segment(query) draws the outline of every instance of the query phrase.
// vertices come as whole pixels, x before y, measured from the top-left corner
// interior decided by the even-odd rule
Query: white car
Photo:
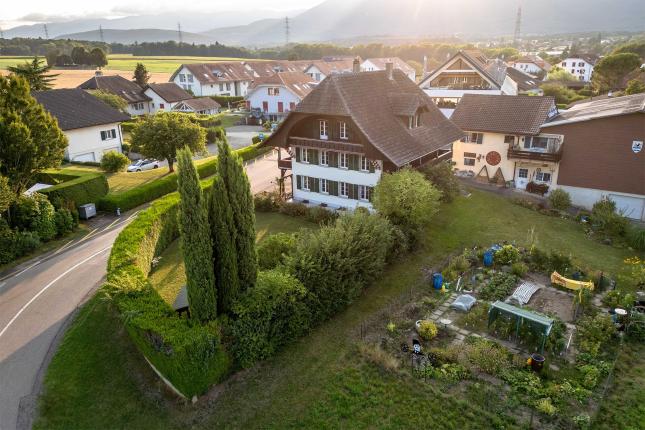
[[[155,169],[159,168],[159,161],[154,159],[141,159],[128,166],[127,171],[130,172],[139,172],[147,170]]]

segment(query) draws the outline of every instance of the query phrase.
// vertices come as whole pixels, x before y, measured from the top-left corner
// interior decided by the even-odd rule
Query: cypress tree
[[[178,187],[180,198],[178,219],[182,252],[183,252],[186,273],[188,300],[190,308],[191,317],[203,322],[214,319],[217,313],[215,282],[212,260],[212,245],[207,211],[199,181],[197,171],[192,161],[192,154],[188,148],[178,151],[179,172],[178,177]]]
[[[218,163],[219,173],[225,185],[232,213],[235,232],[235,243],[240,293],[254,286],[256,281],[258,268],[255,246],[256,239],[254,206],[250,188],[250,184],[243,167],[241,159],[237,155],[233,154],[227,142],[218,142]]]
[[[239,289],[237,258],[235,244],[235,230],[232,211],[224,182],[221,177],[216,177],[213,184],[209,201],[209,217],[213,247],[213,263],[216,281],[218,313],[228,313],[231,309],[234,300],[237,296]]]

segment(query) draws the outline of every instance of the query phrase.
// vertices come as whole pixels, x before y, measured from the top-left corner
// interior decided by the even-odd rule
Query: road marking
[[[61,252],[69,246],[75,240],[71,240],[68,242],[53,253],[52,256],[55,255],[56,255]]]
[[[107,231],[109,229],[115,224],[121,220],[118,218],[114,220],[114,221],[104,228],[103,228],[102,232],[105,231]]]
[[[0,338],[8,329],[27,308],[31,304],[42,294],[59,280],[80,266],[84,264],[95,257],[108,250],[112,248],[112,245],[111,245],[93,254],[69,268],[54,279],[50,282],[43,288],[23,306],[0,332]]]
[[[0,278],[0,282],[1,281],[14,277],[18,276],[23,273],[41,263],[42,261],[43,260],[38,260],[34,262],[34,263],[27,267],[23,269],[18,272],[10,274],[3,278]]]

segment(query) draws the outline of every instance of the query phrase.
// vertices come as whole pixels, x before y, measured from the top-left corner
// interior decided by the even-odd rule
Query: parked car
[[[128,172],[139,172],[159,168],[159,161],[154,159],[141,159],[131,164],[127,169]]]

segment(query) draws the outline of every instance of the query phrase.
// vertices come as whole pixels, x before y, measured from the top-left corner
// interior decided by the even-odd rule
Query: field
[[[106,302],[97,297],[85,306],[67,334],[48,371],[45,382],[46,391],[40,402],[40,418],[35,428],[153,428],[157,429],[246,428],[525,428],[526,424],[506,415],[507,407],[497,402],[496,387],[474,383],[464,392],[452,392],[432,383],[422,383],[402,372],[386,373],[363,361],[355,352],[361,324],[412,292],[430,288],[423,280],[423,269],[438,266],[449,254],[475,244],[487,245],[494,241],[507,240],[526,245],[531,230],[542,249],[565,251],[586,266],[615,273],[630,252],[599,244],[587,238],[580,225],[571,221],[549,217],[515,205],[502,197],[475,190],[469,198],[462,197],[443,207],[428,230],[421,249],[388,267],[386,273],[346,310],[265,362],[232,378],[194,405],[184,404],[169,396],[128,339],[118,318]],[[600,409],[595,428],[612,428],[613,414],[619,411],[626,428],[640,428],[642,385],[631,378],[642,381],[642,373],[643,361],[639,358],[618,373],[608,403]],[[632,401],[629,405],[619,399],[626,392]]]

